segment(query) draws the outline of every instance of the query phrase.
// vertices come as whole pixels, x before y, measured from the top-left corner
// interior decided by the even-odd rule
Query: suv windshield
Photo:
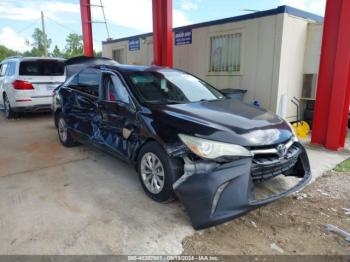
[[[141,101],[152,104],[169,104],[186,103],[202,101],[208,101],[222,99],[224,96],[212,86],[193,76],[179,71],[165,71],[161,72],[138,72],[127,75],[132,84],[136,94],[140,99]]]
[[[55,60],[46,60],[40,59],[42,60],[38,60],[22,61],[20,64],[19,73],[20,75],[31,76],[60,76],[64,75],[64,63],[63,61]]]

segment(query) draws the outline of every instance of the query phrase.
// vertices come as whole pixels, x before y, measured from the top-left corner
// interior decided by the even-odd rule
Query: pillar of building
[[[155,65],[170,67],[174,66],[173,65],[173,41],[172,10],[172,0],[153,0],[152,4],[153,16],[153,41],[154,59],[153,61]]]
[[[314,121],[312,133],[312,143],[322,145],[331,150],[339,150],[344,148],[347,130],[349,108],[350,88],[350,7],[350,0],[328,0],[327,2],[322,45],[320,65],[318,82],[316,99]]]
[[[84,55],[87,56],[93,56],[93,43],[92,26],[91,13],[91,9],[90,0],[80,0],[81,17],[82,25],[83,40],[84,50]]]

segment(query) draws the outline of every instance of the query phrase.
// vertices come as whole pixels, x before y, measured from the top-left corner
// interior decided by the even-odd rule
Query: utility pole
[[[41,11],[41,15],[42,29],[43,34],[44,38],[44,56],[46,57],[48,56],[47,43],[47,41],[48,43],[46,34],[45,30],[45,26],[44,15],[43,11]]]

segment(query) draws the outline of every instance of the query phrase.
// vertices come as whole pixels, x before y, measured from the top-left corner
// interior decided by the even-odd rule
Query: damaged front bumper
[[[190,170],[185,166],[185,173],[179,180],[174,183],[173,187],[176,194],[185,207],[191,219],[194,229],[200,229],[219,224],[240,216],[250,211],[279,199],[301,189],[308,184],[311,178],[310,167],[308,157],[304,148],[300,143],[296,142],[294,145],[294,151],[293,156],[287,156],[279,162],[283,167],[288,158],[293,161],[293,165],[288,167],[288,170],[279,167],[270,163],[260,163],[257,165],[253,158],[245,158],[224,164],[208,163],[196,168],[190,166]],[[261,199],[256,199],[255,185],[264,181],[253,176],[257,173],[257,169],[261,169],[265,172],[270,169],[273,176],[281,175],[294,176],[300,178],[299,182],[291,188],[281,193]]]

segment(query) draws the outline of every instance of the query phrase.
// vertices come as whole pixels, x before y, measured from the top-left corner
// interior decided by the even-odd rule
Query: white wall
[[[307,74],[318,74],[320,61],[321,48],[322,42],[323,28],[323,24],[319,23],[318,24],[310,23],[308,26],[308,35],[307,39],[305,56],[304,73]]]
[[[282,23],[284,14],[277,15],[243,21],[192,29],[192,45],[174,46],[174,67],[183,69],[207,81],[219,89],[230,88],[248,89],[245,99],[249,102],[255,100],[260,101],[262,106],[271,110],[275,111],[276,107],[276,102],[272,98],[277,89],[273,80],[276,75],[278,68],[276,64],[280,56],[280,48],[282,33]],[[210,51],[210,37],[217,35],[236,32],[242,34],[241,72],[227,75],[209,73]],[[145,39],[141,39],[141,50],[131,52],[127,51],[127,56],[126,60],[128,64],[150,64],[152,61],[152,36]],[[103,56],[112,58],[112,50],[123,46],[128,51],[128,40],[116,43],[103,44]]]
[[[283,35],[282,42],[280,66],[277,96],[275,99],[278,105],[283,95],[287,95],[287,103],[286,118],[291,121],[296,120],[297,111],[295,105],[289,101],[294,97],[300,98],[302,94],[303,79],[304,71],[304,59],[306,48],[306,43],[308,31],[308,21],[300,18],[285,14],[283,24]],[[275,110],[277,110],[276,106]]]
[[[287,95],[287,112],[286,117],[291,121],[295,120],[296,109],[290,101],[293,96],[300,97],[302,92],[304,68],[308,71],[315,71],[318,64],[319,52],[314,50],[318,42],[319,26],[308,26],[310,21],[287,14],[280,14],[271,16],[218,25],[203,27],[192,30],[192,45],[174,46],[174,67],[183,69],[207,81],[219,89],[228,88],[236,88],[249,90],[244,98],[248,102],[258,100],[264,108],[277,112],[282,95]],[[210,37],[228,33],[242,33],[241,69],[240,73],[226,75],[209,73],[210,53]],[[127,52],[127,64],[151,64],[153,55],[152,36],[141,40],[141,51]],[[122,42],[103,44],[103,56],[112,57],[112,49],[124,46],[128,51],[128,40]],[[307,63],[304,63],[304,57],[307,57]]]

